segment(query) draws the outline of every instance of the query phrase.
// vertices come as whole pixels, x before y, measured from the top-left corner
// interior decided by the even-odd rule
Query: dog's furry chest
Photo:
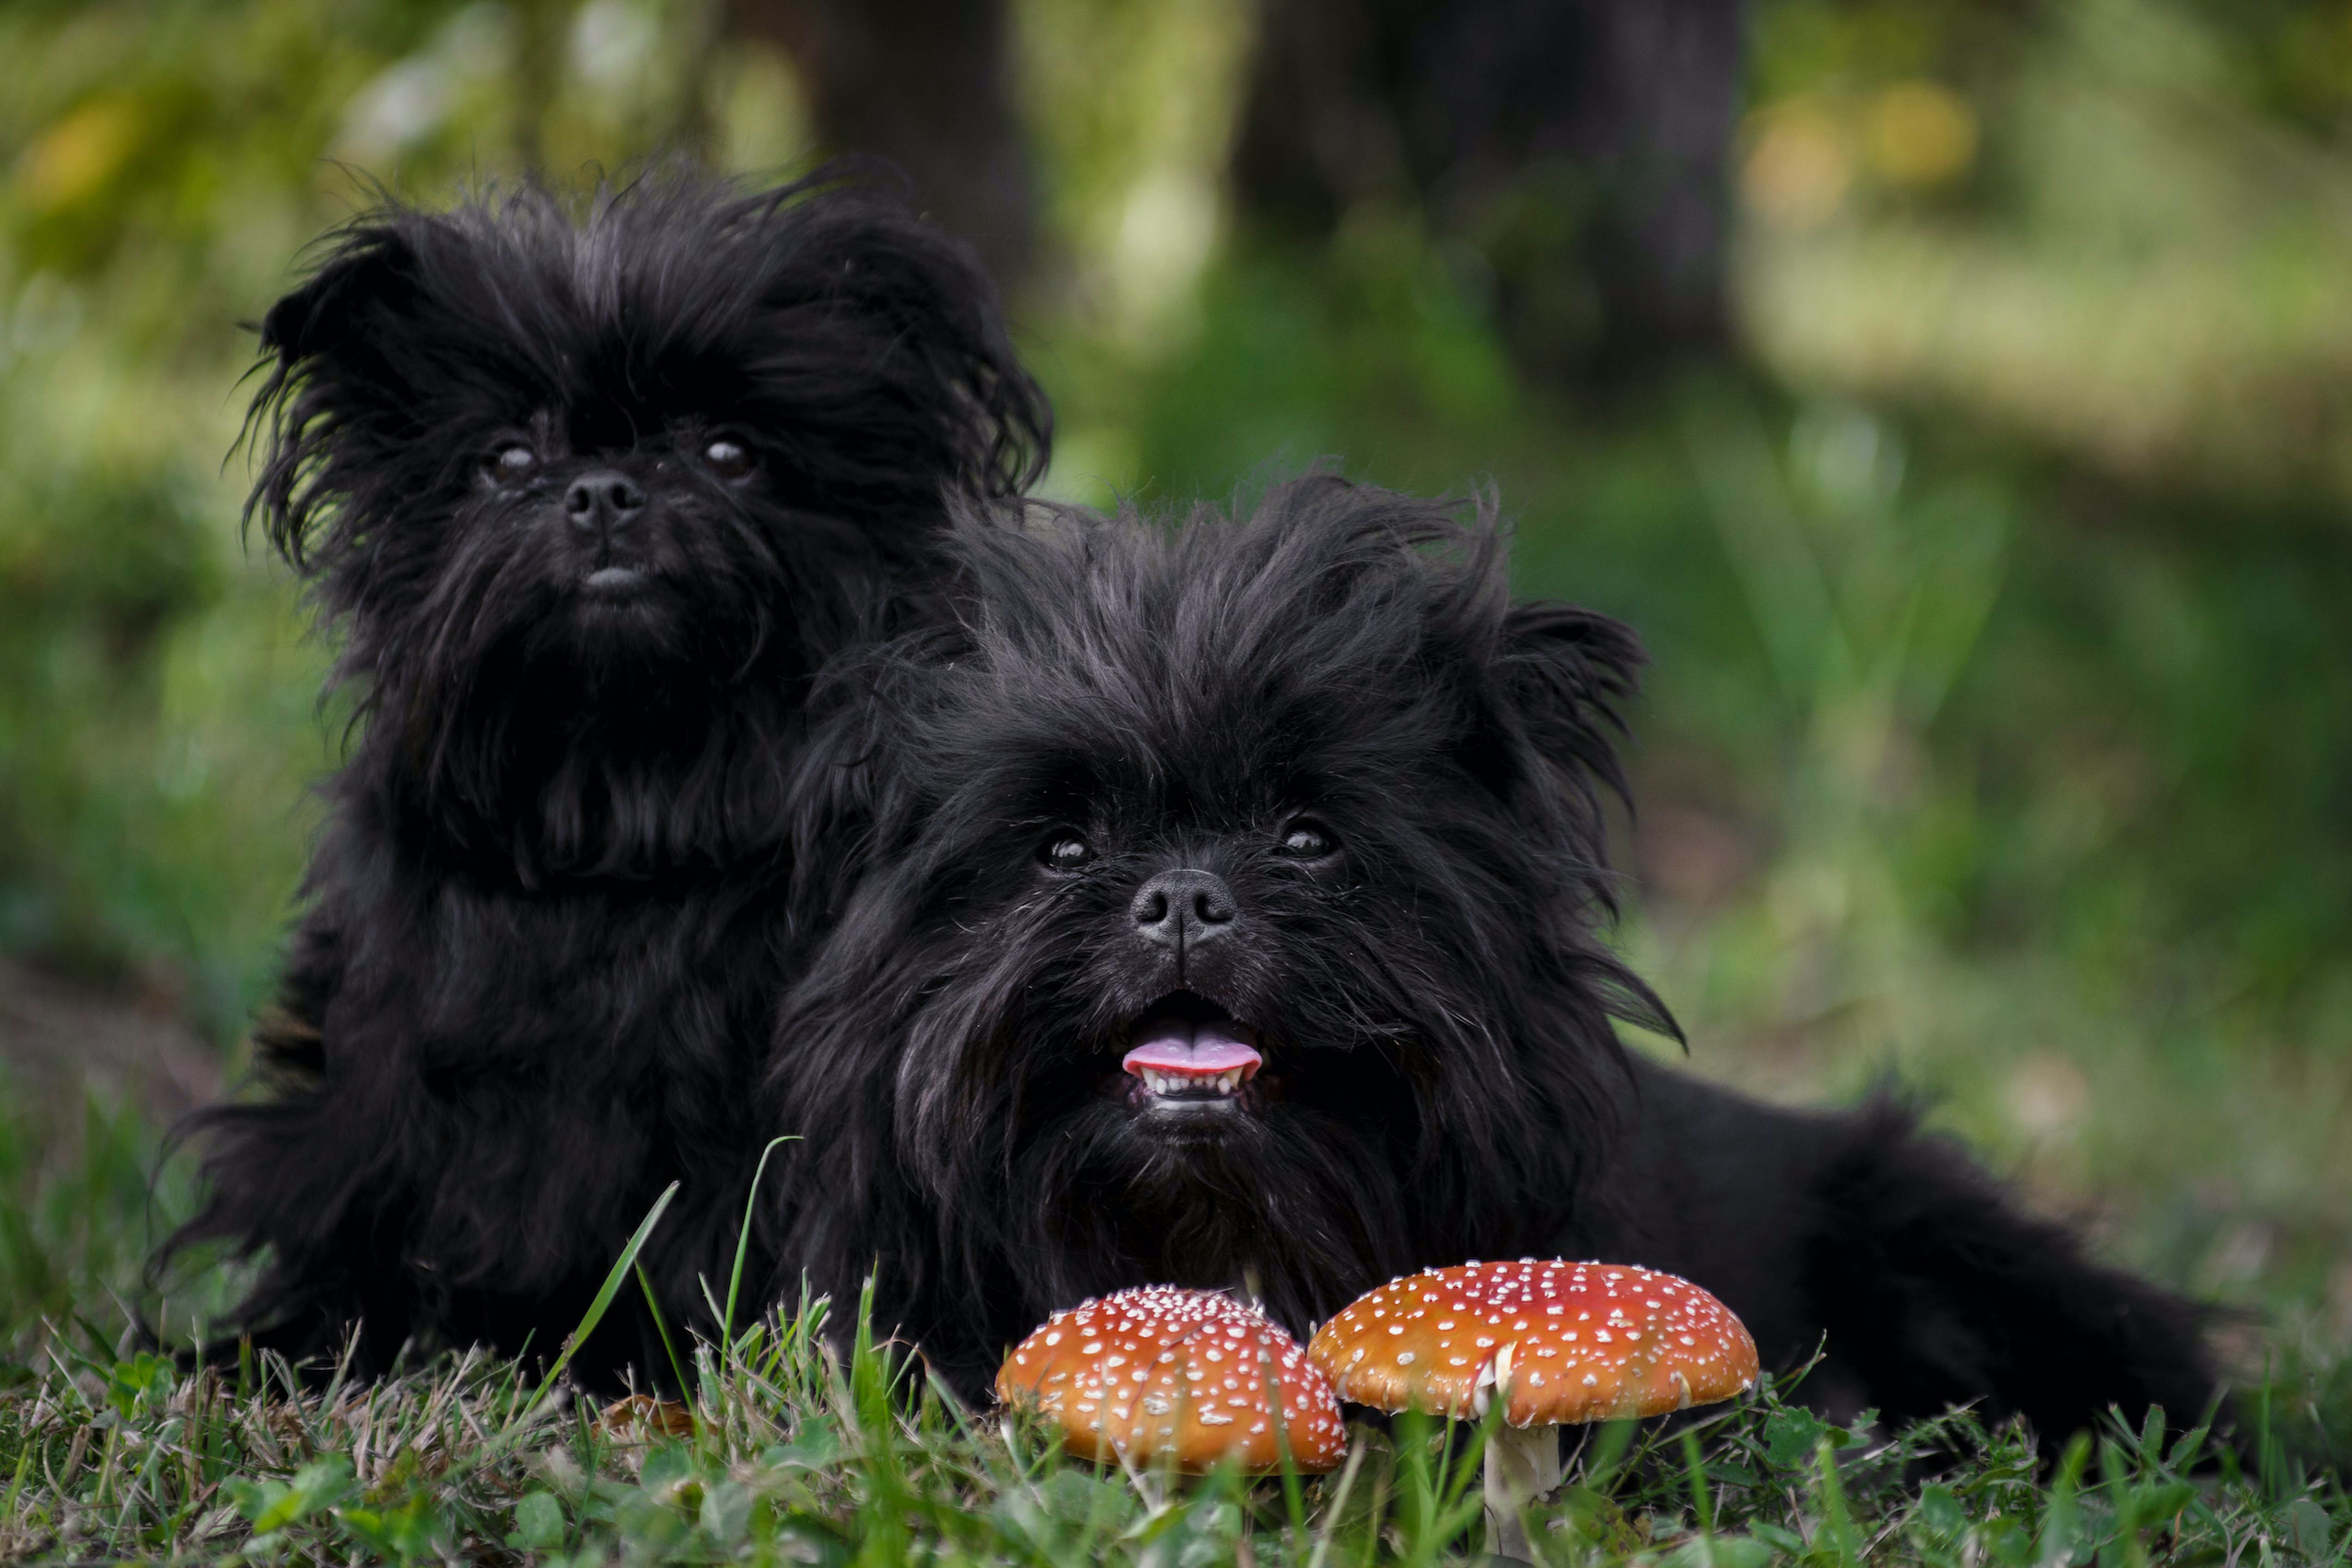
[[[487,895],[462,886],[446,885],[383,910],[344,910],[342,976],[322,1021],[329,1041],[373,1039],[429,1092],[462,1095],[496,1086],[500,1092],[601,1096],[617,1087],[693,1080],[697,1095],[744,1069],[783,968],[758,892],[739,887]]]
[[[609,1258],[664,1185],[680,1182],[681,1212],[733,1206],[741,1152],[755,1142],[748,1090],[785,966],[773,902],[754,878],[533,890],[482,887],[435,866],[372,854],[346,863],[304,923],[286,979],[287,1008],[316,1026],[300,1068],[320,1166],[363,1172],[360,1203],[379,1216],[414,1261],[439,1275],[515,1285],[566,1277]]]

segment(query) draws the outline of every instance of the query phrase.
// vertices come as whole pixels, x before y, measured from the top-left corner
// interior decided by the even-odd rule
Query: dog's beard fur
[[[989,1257],[1024,1259],[1041,1306],[1149,1279],[1221,1289],[1250,1282],[1287,1320],[1310,1324],[1438,1246],[1506,1250],[1519,1240],[1507,1195],[1535,1186],[1573,1192],[1587,1160],[1605,1153],[1622,1067],[1613,1036],[1592,1006],[1546,1022],[1550,1071],[1529,1072],[1507,1041],[1530,1037],[1535,1022],[1464,993],[1460,950],[1377,918],[1387,902],[1370,892],[1356,916],[1347,893],[1251,875],[1242,857],[1201,841],[1143,847],[1135,857],[1220,871],[1248,911],[1250,953],[1200,953],[1182,968],[1136,952],[1125,914],[1134,880],[1111,872],[1058,897],[1011,899],[971,932],[991,976],[1017,977],[1001,1005],[973,1009],[956,994],[964,974],[948,966],[930,1006],[912,1020],[895,1090],[901,1160],[917,1174],[966,1280],[983,1278]],[[1118,1060],[1139,1017],[1175,993],[1199,998],[1255,1030],[1268,1064],[1241,1093],[1248,1113],[1178,1131],[1135,1112]],[[1472,1231],[1433,1238],[1420,1228],[1429,1214],[1474,1215]],[[1365,834],[1361,851],[1410,858],[1429,844],[1374,845]]]
[[[973,534],[962,543],[980,610],[962,647],[905,649],[869,662],[860,691],[881,710],[879,865],[849,902],[825,957],[786,1008],[779,1126],[812,1137],[798,1250],[837,1292],[879,1258],[881,1310],[965,1378],[1053,1306],[1140,1280],[1254,1289],[1294,1327],[1310,1326],[1364,1288],[1430,1257],[1513,1251],[1532,1237],[1523,1194],[1573,1195],[1612,1142],[1627,1070],[1609,1015],[1671,1028],[1655,1001],[1592,935],[1612,897],[1601,855],[1600,792],[1618,783],[1604,731],[1639,655],[1623,627],[1564,607],[1507,612],[1493,522],[1459,525],[1446,509],[1317,478],[1280,489],[1247,526],[1200,518],[1170,540],[1137,522],[1064,518],[1045,542]],[[1217,1115],[1168,1119],[1119,1064],[1137,1020],[1169,997],[1253,1029],[1265,1065]],[[1178,866],[1220,877],[1239,912],[1223,935],[1184,956],[1141,940],[1129,906],[1148,878]],[[1305,817],[1338,840],[1338,853],[1308,864],[1279,852],[1285,825]],[[1040,847],[1066,830],[1084,837],[1096,858],[1068,874],[1040,864]]]
[[[381,1368],[406,1337],[553,1352],[652,1200],[674,1178],[681,1196],[644,1257],[673,1322],[700,1320],[699,1274],[718,1278],[762,1137],[749,1107],[767,1021],[798,941],[777,889],[791,856],[809,847],[789,778],[810,674],[833,650],[927,614],[947,496],[1007,497],[1041,471],[1050,422],[1041,394],[1017,366],[990,289],[968,253],[887,203],[818,181],[755,196],[689,178],[654,178],[576,206],[534,188],[439,214],[392,206],[332,236],[316,275],[269,311],[251,425],[263,457],[252,507],[342,643],[334,679],[356,700],[358,742],[335,779],[276,1012],[256,1035],[266,1098],[200,1113],[212,1196],[166,1250],[215,1237],[270,1261],[238,1319],[291,1353],[334,1352],[364,1317],[360,1370]],[[612,1342],[572,1363],[597,1381],[658,1374],[662,1356]]]

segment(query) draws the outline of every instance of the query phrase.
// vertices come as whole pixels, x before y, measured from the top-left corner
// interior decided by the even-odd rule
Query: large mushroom
[[[1752,1387],[1759,1367],[1754,1343],[1740,1321],[1710,1293],[1679,1277],[1632,1265],[1523,1259],[1515,1263],[1472,1263],[1405,1276],[1361,1297],[1313,1335],[1308,1357],[1327,1374],[1342,1398],[1393,1412],[1414,1407],[1455,1419],[1483,1417],[1498,1396],[1505,1400],[1501,1423],[1488,1448],[1485,1481],[1491,1550],[1501,1557],[1531,1557],[1522,1515],[1529,1501],[1559,1484],[1559,1425],[1656,1415],[1729,1398]]]
[[[1279,1471],[1286,1444],[1296,1470],[1315,1474],[1336,1468],[1346,1451],[1343,1419],[1330,1384],[1287,1332],[1255,1309],[1215,1293],[1155,1286],[1121,1291],[1055,1314],[1009,1354],[995,1381],[999,1399],[1031,1407],[1054,1421],[1065,1436],[1065,1451],[1097,1462],[1172,1460],[1177,1469],[1198,1474],[1237,1458],[1245,1474]]]

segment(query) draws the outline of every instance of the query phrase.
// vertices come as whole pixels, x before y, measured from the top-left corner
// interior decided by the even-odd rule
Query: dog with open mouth
[[[1493,517],[1318,475],[1275,488],[1246,521],[1200,513],[1174,529],[1062,510],[1026,532],[974,527],[956,540],[970,600],[959,632],[901,642],[841,666],[832,758],[858,760],[865,851],[809,893],[836,911],[836,929],[785,1004],[770,1086],[773,1126],[805,1136],[779,1215],[786,1256],[841,1301],[874,1272],[877,1331],[905,1335],[955,1387],[979,1398],[1006,1345],[1081,1298],[1150,1282],[1250,1292],[1300,1335],[1369,1287],[1418,1267],[1525,1255],[1611,1258],[1688,1275],[1729,1302],[1779,1368],[1828,1349],[1802,1393],[1830,1411],[1916,1418],[1967,1400],[2063,1437],[2113,1405],[2195,1420],[2219,1388],[2194,1304],[2099,1262],[1893,1102],[1809,1113],[1750,1102],[1626,1050],[1613,1020],[1673,1032],[1665,1007],[1600,938],[1614,907],[1602,802],[1625,786],[1611,739],[1642,656],[1624,625],[1566,604],[1510,604]]]
[[[1050,416],[1015,357],[992,286],[969,251],[884,197],[827,173],[772,191],[661,173],[574,200],[533,185],[439,211],[390,204],[328,237],[313,273],[266,313],[251,427],[262,462],[251,505],[340,647],[332,680],[357,712],[350,754],[332,779],[276,1005],[255,1032],[259,1092],[198,1113],[208,1199],[167,1249],[217,1240],[261,1267],[231,1325],[266,1348],[372,1375],[409,1346],[557,1354],[647,1210],[672,1182],[678,1195],[639,1260],[670,1327],[712,1331],[702,1282],[724,1279],[763,1137],[752,1109],[775,1001],[798,950],[783,892],[802,844],[790,776],[811,675],[839,648],[922,622],[936,590],[950,497],[1011,496],[1042,471]],[[666,1378],[663,1339],[632,1290],[569,1364],[597,1387]]]

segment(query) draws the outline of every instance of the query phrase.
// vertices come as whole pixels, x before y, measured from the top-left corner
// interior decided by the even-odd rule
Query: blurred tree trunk
[[[727,0],[721,28],[729,35],[760,38],[783,47],[799,68],[808,91],[816,136],[825,153],[878,155],[907,176],[916,205],[943,226],[973,244],[1002,288],[1011,293],[1023,280],[1035,253],[1037,201],[1027,147],[1014,102],[1007,0]]]
[[[1360,201],[1419,202],[1435,231],[1472,244],[1493,270],[1505,327],[1523,367],[1549,379],[1614,375],[1684,349],[1713,349],[1720,341],[1729,148],[1742,78],[1743,0],[1259,0],[1260,30],[1232,169],[1242,214],[1281,232],[1323,235]]]

